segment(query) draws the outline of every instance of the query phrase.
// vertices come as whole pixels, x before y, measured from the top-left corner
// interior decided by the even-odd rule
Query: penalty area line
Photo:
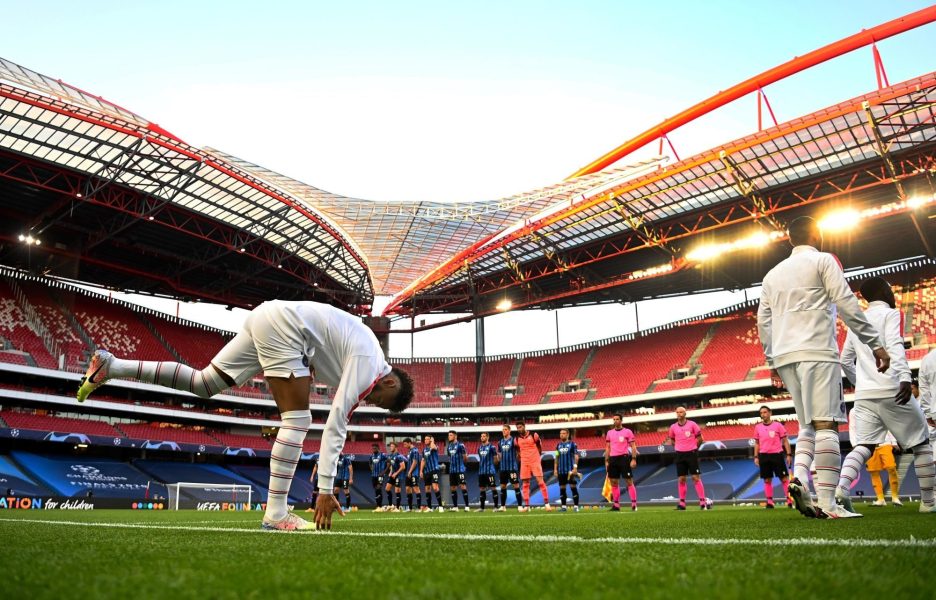
[[[159,530],[203,532],[318,535],[363,538],[386,538],[412,540],[416,539],[450,541],[465,541],[603,544],[638,544],[642,545],[657,544],[692,546],[739,546],[772,547],[808,546],[817,547],[882,548],[936,548],[936,539],[844,539],[810,538],[767,539],[721,538],[623,537],[592,537],[549,535],[469,534],[441,533],[389,532],[361,532],[334,530],[330,531],[307,531],[295,532],[262,530],[258,527],[249,529],[233,527],[198,527],[179,525],[138,524],[120,523],[67,521],[61,520],[0,518],[0,522],[121,529]]]

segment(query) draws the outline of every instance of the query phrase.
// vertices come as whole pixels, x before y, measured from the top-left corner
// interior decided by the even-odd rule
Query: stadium
[[[871,507],[877,492],[864,471],[851,486],[851,500],[864,519],[805,520],[779,496],[775,510],[754,460],[754,427],[766,405],[795,448],[800,429],[790,392],[773,384],[758,331],[759,291],[766,272],[791,254],[787,226],[800,216],[815,216],[853,291],[870,277],[882,276],[894,289],[908,364],[915,377],[936,341],[936,72],[922,55],[910,80],[890,81],[877,44],[913,31],[933,32],[936,7],[927,7],[809,51],[690,106],[554,183],[512,196],[479,202],[373,201],[329,192],[216,148],[192,146],[158,124],[70,83],[0,56],[0,530],[4,535],[0,572],[11,597],[243,596],[324,594],[484,598],[527,592],[605,597],[625,590],[651,598],[692,591],[713,597],[746,597],[761,582],[767,596],[883,594],[923,598],[931,587],[924,574],[936,547],[936,521],[917,511],[922,493],[911,453],[897,456],[896,508]],[[172,315],[124,298],[123,293],[251,311],[269,300],[318,301],[354,315],[372,331],[391,365],[409,372],[416,390],[408,409],[398,414],[365,403],[350,413],[343,453],[351,467],[337,498],[350,509],[329,532],[265,532],[257,527],[267,503],[274,445],[283,420],[262,374],[209,397],[116,377],[80,405],[74,396],[97,350],[202,369],[239,332]],[[789,120],[778,120],[768,98],[772,86],[861,49],[878,85]],[[519,423],[539,436],[544,485],[530,488],[525,507],[513,486],[490,499],[508,510],[495,514],[479,486],[483,433],[494,443]],[[421,452],[425,435],[440,445],[440,495],[396,491],[396,499],[374,493],[372,452],[410,439]],[[315,505],[314,471],[338,387],[312,379],[309,427],[286,501],[299,516]],[[747,135],[680,157],[673,133],[738,101],[754,98],[758,117]],[[612,512],[604,457],[614,414],[635,434],[637,503]],[[487,351],[485,331],[521,312],[555,314],[555,348],[498,354]],[[558,314],[566,308],[632,306],[636,330],[560,346]],[[669,433],[681,406],[702,429],[699,468],[705,494],[690,486],[686,513],[678,513],[678,458]],[[470,327],[474,354],[416,356],[414,339]],[[680,315],[641,329],[638,307],[665,298],[680,303]],[[573,504],[560,480],[558,447],[571,438],[578,476]],[[445,444],[454,438],[465,446],[464,494],[458,489]],[[731,291],[744,298],[732,304],[698,311],[706,294]],[[838,429],[843,458],[852,447],[847,423]],[[841,349],[849,329],[840,318],[835,332]],[[844,403],[854,405],[854,389],[844,389]],[[816,588],[820,573],[837,574]]]

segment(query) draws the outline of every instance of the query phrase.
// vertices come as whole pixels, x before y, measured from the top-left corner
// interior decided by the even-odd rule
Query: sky
[[[213,147],[331,192],[375,200],[467,201],[500,198],[554,183],[650,126],[744,79],[851,34],[925,7],[929,3],[905,1],[672,2],[371,2],[31,2],[0,0],[4,24],[0,47],[1,57],[77,86],[130,109],[194,145]],[[876,89],[871,50],[866,48],[768,87],[765,92],[781,122]],[[750,96],[669,135],[682,158],[756,131],[756,102]],[[487,323],[489,355],[555,346],[555,314],[495,316]],[[936,69],[936,24],[878,43],[890,82],[902,81]],[[624,333],[635,328],[632,305],[561,310],[559,320],[561,346]],[[472,355],[471,324],[418,335],[411,344],[417,355]],[[679,300],[641,307],[640,326],[739,300],[737,293],[705,299]],[[177,306],[181,316],[234,329],[243,314],[184,304]],[[410,336],[392,335],[391,356],[410,356]],[[634,158],[655,154],[655,143]]]

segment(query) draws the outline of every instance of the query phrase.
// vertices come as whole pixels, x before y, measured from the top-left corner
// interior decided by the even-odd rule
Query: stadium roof
[[[936,73],[889,87],[885,74],[879,90],[671,164],[663,157],[624,167],[609,166],[655,135],[663,145],[668,128],[657,126],[577,172],[574,178],[523,194],[480,203],[376,202],[332,194],[216,150],[194,148],[150,121],[93,95],[0,58],[0,262],[37,272],[128,290],[250,306],[270,298],[323,300],[362,313],[369,310],[374,294],[395,294],[385,314],[440,312],[490,314],[507,299],[514,308],[548,308],[583,303],[633,300],[663,295],[752,285],[786,252],[782,239],[785,220],[841,203],[863,213],[861,245],[829,239],[847,267],[870,266],[922,254],[932,256],[934,171]],[[834,43],[746,81],[679,114],[671,124],[679,125],[753,89],[766,102],[761,86],[855,48],[936,19],[935,6]],[[704,261],[691,252],[702,242],[719,242],[725,248],[750,245],[753,238],[760,248]],[[42,239],[41,250],[21,240]],[[875,52],[879,81],[884,71]]]
[[[863,243],[827,238],[847,267],[876,265],[914,255],[933,255],[934,224],[932,217],[936,158],[936,73],[931,73],[785,123],[590,194],[581,195],[558,210],[529,219],[477,243],[409,287],[389,305],[387,312],[472,312],[478,315],[495,313],[498,304],[508,299],[514,308],[549,308],[583,302],[621,301],[714,288],[742,288],[756,283],[789,249],[781,241],[787,220],[802,214],[814,214],[819,206],[843,204],[855,211],[868,211],[860,233]],[[764,242],[759,252],[732,253],[710,263],[692,259],[693,244],[747,240]]]

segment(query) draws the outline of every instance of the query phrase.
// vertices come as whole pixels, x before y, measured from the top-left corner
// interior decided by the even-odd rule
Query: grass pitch
[[[356,598],[493,598],[546,597],[672,599],[677,592],[695,598],[855,598],[933,598],[930,574],[936,550],[936,515],[919,514],[915,502],[901,509],[858,506],[866,518],[816,522],[784,508],[770,511],[754,507],[718,507],[710,512],[644,506],[636,513],[586,510],[580,513],[507,513],[381,514],[359,511],[337,520],[333,533],[275,533],[259,531],[260,513],[90,511],[86,512],[18,511],[0,512],[0,585],[6,598],[303,598],[331,596],[349,600]]]

